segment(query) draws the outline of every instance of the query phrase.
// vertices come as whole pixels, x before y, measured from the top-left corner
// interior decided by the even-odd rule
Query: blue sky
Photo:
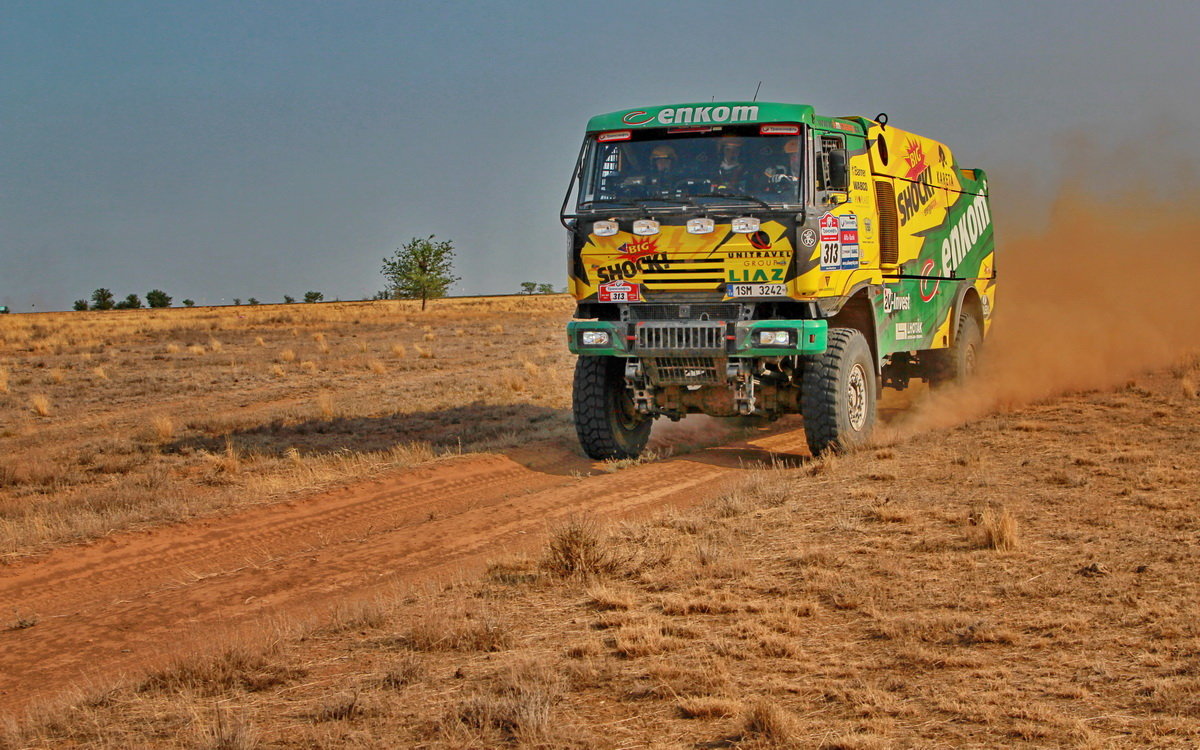
[[[411,237],[432,234],[455,243],[461,280],[453,293],[515,292],[523,279],[565,284],[565,237],[556,216],[587,117],[597,113],[647,104],[749,98],[762,80],[761,100],[812,103],[821,113],[874,115],[886,110],[894,125],[946,141],[964,164],[982,166],[1014,196],[1051,186],[1083,137],[1099,173],[1189,172],[1200,151],[1189,131],[1200,113],[1199,3],[1021,3],[612,2],[578,7],[568,3],[252,2],[77,2],[0,0],[0,302],[18,311],[63,309],[101,285],[121,296],[157,288],[210,305],[253,296],[269,302],[319,289],[329,298],[362,298],[382,288],[381,259]],[[1123,153],[1166,132],[1179,148],[1123,163]],[[998,226],[1023,219],[997,210]]]

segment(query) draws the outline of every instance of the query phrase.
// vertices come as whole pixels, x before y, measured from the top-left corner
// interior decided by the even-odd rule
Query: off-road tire
[[[878,385],[870,346],[861,332],[851,328],[831,328],[828,333],[828,346],[824,353],[806,358],[802,383],[801,405],[807,442],[814,456],[829,451],[839,451],[863,445],[868,441],[876,420],[876,404]]]
[[[982,334],[978,321],[971,313],[964,311],[959,317],[953,344],[946,349],[929,352],[931,360],[927,373],[927,381],[931,386],[936,387],[965,383],[978,371],[982,350]]]
[[[652,418],[635,412],[629,390],[624,379],[625,362],[623,358],[604,356],[580,356],[577,361],[573,386],[573,415],[578,438],[585,454],[596,460],[636,458],[641,454],[648,440],[652,425]]]

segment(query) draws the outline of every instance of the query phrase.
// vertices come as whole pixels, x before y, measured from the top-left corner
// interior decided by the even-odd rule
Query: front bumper
[[[826,320],[762,320],[758,321],[647,321],[631,322],[589,321],[570,321],[567,327],[568,345],[571,352],[580,355],[634,357],[757,357],[817,354],[826,351],[828,326]],[[761,343],[761,331],[786,332],[786,343],[765,345]],[[583,344],[585,332],[592,339],[601,339],[595,343]]]

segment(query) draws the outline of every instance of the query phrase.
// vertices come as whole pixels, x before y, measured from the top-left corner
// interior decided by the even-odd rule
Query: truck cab
[[[960,377],[975,366],[994,308],[994,258],[985,177],[980,170],[960,170],[945,145],[887,126],[887,118],[821,117],[805,104],[730,102],[649,107],[600,115],[590,121],[560,218],[570,234],[569,289],[577,301],[575,319],[568,326],[568,346],[579,356],[575,381],[574,418],[585,453],[600,459],[640,454],[655,418],[678,419],[689,413],[772,418],[802,412],[813,452],[859,445],[870,437],[879,387],[905,387],[913,376],[939,383]]]

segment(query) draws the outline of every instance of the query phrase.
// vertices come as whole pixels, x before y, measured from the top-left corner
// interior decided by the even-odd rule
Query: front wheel
[[[651,418],[638,412],[635,408],[624,378],[624,360],[618,357],[598,356],[580,356],[577,361],[573,386],[573,415],[578,438],[585,454],[597,460],[635,458],[640,455],[648,440],[652,424]]]
[[[850,328],[830,328],[828,335],[828,345],[825,352],[806,359],[802,384],[801,405],[807,442],[814,456],[829,450],[840,450],[861,446],[868,441],[876,420],[877,380],[870,346],[860,331]]]

